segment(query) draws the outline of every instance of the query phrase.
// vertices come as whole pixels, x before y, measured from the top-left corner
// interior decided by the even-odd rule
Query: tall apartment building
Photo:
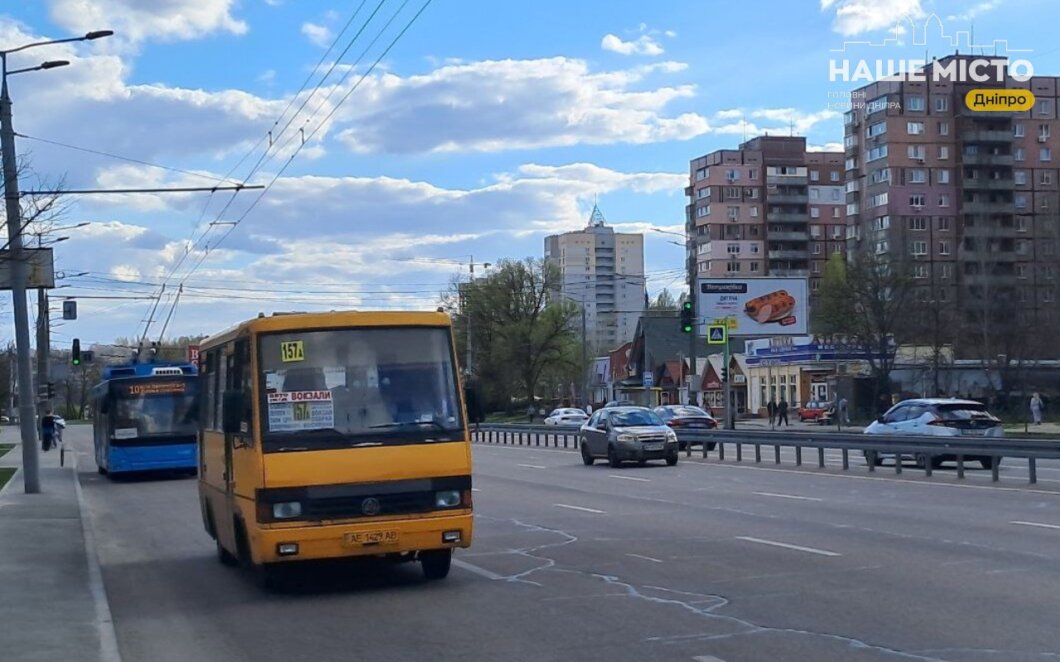
[[[914,292],[920,300],[953,311],[953,320],[973,334],[986,327],[1002,333],[1013,324],[1033,324],[1056,307],[1058,211],[1058,172],[1054,153],[1060,160],[1060,125],[1057,118],[1057,77],[1036,77],[1024,82],[1013,81],[1006,73],[985,84],[935,80],[933,68],[973,57],[954,55],[929,65],[923,81],[895,79],[876,82],[854,92],[855,107],[845,115],[845,161],[848,215],[851,220],[849,247],[852,252],[867,251],[908,267],[917,285]],[[1026,112],[984,112],[968,109],[964,95],[973,88],[1031,89],[1038,101]]]
[[[690,183],[685,191],[690,200],[686,210],[686,230],[689,236],[690,260],[695,260],[695,272],[701,277],[808,276],[811,293],[818,290],[826,261],[832,253],[846,254],[846,209],[843,176],[843,153],[807,151],[805,137],[762,136],[743,143],[737,150],[719,150],[690,161]]]
[[[643,235],[617,233],[608,225],[599,209],[594,205],[589,225],[584,230],[545,237],[544,246],[545,260],[558,265],[562,278],[560,296],[584,306],[589,337],[597,351],[608,351],[632,340],[638,320],[645,307],[646,292],[645,283]]]

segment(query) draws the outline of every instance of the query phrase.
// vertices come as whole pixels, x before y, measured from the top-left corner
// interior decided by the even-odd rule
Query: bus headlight
[[[458,506],[461,504],[461,495],[459,490],[447,490],[445,491],[440,491],[435,493],[436,501],[436,507],[441,508],[450,508]]]
[[[302,506],[300,502],[282,502],[273,504],[272,509],[273,519],[288,519],[300,517],[302,513]]]

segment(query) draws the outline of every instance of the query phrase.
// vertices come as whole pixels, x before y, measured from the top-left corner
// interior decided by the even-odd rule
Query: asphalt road
[[[584,467],[570,451],[475,446],[476,537],[444,582],[425,584],[417,566],[333,565],[299,570],[280,593],[263,593],[240,571],[221,566],[201,525],[193,479],[164,477],[114,483],[95,474],[85,428],[71,428],[66,438],[80,449],[80,476],[90,511],[121,652],[127,661],[469,660],[539,661],[548,660],[1053,660],[1060,656],[1060,494],[1015,484],[1005,488],[942,477],[929,481],[836,472],[683,460],[677,467]]]

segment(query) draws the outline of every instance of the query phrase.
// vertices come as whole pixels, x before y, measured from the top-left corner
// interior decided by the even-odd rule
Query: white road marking
[[[735,538],[750,542],[783,548],[831,557],[841,556],[841,554],[831,551],[801,546],[775,541],[743,536],[738,536]]]
[[[796,500],[815,501],[816,503],[824,500],[821,498],[775,493],[761,492],[754,492],[755,495]]]
[[[696,656],[692,658],[693,662],[726,662],[720,658],[714,656],[708,655],[704,655],[702,656]]]
[[[547,467],[540,465],[522,464],[518,464],[517,466],[526,468],[539,469],[544,469]]]
[[[613,475],[608,475],[609,478],[619,479],[632,481],[643,482],[651,482],[650,479],[629,476]]]
[[[553,505],[557,507],[574,510],[596,514],[606,514],[606,511],[590,508],[573,505],[563,504],[557,504],[559,503]]]
[[[627,553],[626,556],[637,558],[649,561],[656,563],[663,563],[662,560],[647,556],[637,554],[633,553]]]
[[[479,492],[481,491],[480,488],[474,488],[473,486],[472,491],[473,492]]]
[[[1060,525],[1025,521],[1011,521],[1010,524],[1027,526],[1050,529],[1060,530]]]
[[[488,570],[461,560],[454,558],[451,562],[454,566],[490,580],[501,580],[506,578],[489,570]]]

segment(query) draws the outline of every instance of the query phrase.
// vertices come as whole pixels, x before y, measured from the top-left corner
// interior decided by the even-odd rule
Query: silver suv
[[[624,461],[634,461],[644,465],[648,460],[664,459],[669,466],[678,464],[678,441],[676,433],[671,429],[650,409],[642,407],[609,407],[595,412],[588,422],[580,428],[580,448],[584,464],[592,465],[597,458],[606,458],[611,467],[619,467]]]

